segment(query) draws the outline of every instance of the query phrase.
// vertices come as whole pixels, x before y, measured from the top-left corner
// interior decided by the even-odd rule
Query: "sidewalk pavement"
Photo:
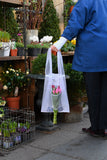
[[[71,123],[63,123],[59,124],[59,129],[53,132],[49,133],[45,133],[38,131],[35,132],[35,137],[33,141],[22,145],[16,149],[12,151],[7,155],[3,156],[0,156],[0,160],[107,160],[107,142],[104,138],[92,137],[81,131],[82,126],[83,127],[88,127],[91,125],[90,124],[87,112],[86,115],[85,113],[83,119],[81,122]]]

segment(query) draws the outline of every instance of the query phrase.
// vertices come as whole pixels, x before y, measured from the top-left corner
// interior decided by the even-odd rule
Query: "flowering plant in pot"
[[[11,51],[10,49],[11,56],[17,56],[17,49],[15,40],[12,40],[11,45]]]
[[[16,99],[20,100],[19,91],[19,90],[27,85],[27,81],[28,83],[26,76],[25,78],[25,73],[22,72],[21,69],[15,70],[15,69],[11,67],[1,73],[0,79],[3,85],[3,92],[7,93],[6,94],[6,97],[7,105],[9,105],[9,97],[13,97],[14,99],[18,98]],[[19,106],[19,103],[17,107],[17,104],[16,106],[12,106],[13,108],[17,108],[18,110]]]
[[[38,42],[30,42],[32,43],[27,45],[28,51],[28,56],[36,56],[40,54],[41,54],[42,46],[42,44]]]
[[[48,53],[47,52],[51,45],[53,43],[51,42],[53,38],[53,36],[47,36],[49,35],[45,36],[44,37],[40,39],[40,41],[42,44],[42,51],[40,52],[44,53]]]

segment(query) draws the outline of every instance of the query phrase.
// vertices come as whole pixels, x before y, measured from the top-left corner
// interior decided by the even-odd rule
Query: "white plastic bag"
[[[59,74],[52,73],[52,60],[51,49],[49,48],[47,53],[47,57],[45,69],[45,78],[43,94],[41,110],[41,112],[53,112],[52,97],[52,85],[59,86],[60,86],[61,90],[61,94],[58,110],[58,112],[70,112],[69,108],[68,95],[67,97],[66,81],[65,74],[63,66],[63,61],[62,56],[60,51],[58,51],[57,56],[58,73]]]

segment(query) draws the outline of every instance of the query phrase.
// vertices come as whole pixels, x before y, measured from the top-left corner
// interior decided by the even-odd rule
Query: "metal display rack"
[[[32,140],[34,138],[35,132],[35,113],[33,111],[26,109],[15,110],[14,108],[10,110],[9,108],[3,107],[4,111],[1,117],[0,118],[0,152],[5,153],[7,153],[22,144]]]

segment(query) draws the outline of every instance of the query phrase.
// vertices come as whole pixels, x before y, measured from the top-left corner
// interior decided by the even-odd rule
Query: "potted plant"
[[[10,34],[8,32],[4,31],[0,31],[0,43],[1,41],[0,45],[2,50],[2,54],[0,56],[9,56],[10,54],[10,44],[11,46],[10,38]]]
[[[17,49],[15,40],[12,40],[11,45],[11,51],[10,49],[11,56],[17,56]]]
[[[51,41],[52,41],[53,36],[47,36],[49,35],[45,36],[41,39],[40,40],[41,44],[42,42],[42,51],[41,52],[42,54],[47,53],[47,52],[50,47],[52,43]]]
[[[21,42],[16,42],[16,48],[18,49],[17,54],[17,56],[24,56],[24,44]]]
[[[71,13],[76,3],[75,0],[72,0],[67,3],[70,5],[69,12]]]
[[[28,45],[29,43],[30,45],[31,41],[30,37],[35,36],[33,35],[38,36],[38,30],[40,27],[40,25],[42,21],[43,12],[44,12],[43,6],[43,2],[42,0],[36,1],[38,0],[30,0],[29,11],[27,14],[28,19],[27,20],[27,24],[26,37],[26,41]]]
[[[67,52],[71,51],[75,51],[76,41],[74,38],[72,41],[67,41],[63,46],[61,49],[62,54],[64,52],[68,53]]]
[[[10,133],[10,131],[8,127],[8,124],[9,122],[5,120],[6,121],[3,121],[1,125],[3,134],[3,148],[8,149],[12,147],[13,147],[13,139]]]
[[[42,44],[41,43],[33,42],[32,43],[27,45],[28,51],[28,56],[36,56],[40,54],[41,54],[42,46]]]
[[[21,69],[15,70],[15,69],[11,67],[6,70],[2,71],[0,78],[3,85],[3,92],[5,92],[6,99],[8,107],[10,107],[14,109],[19,109],[20,96],[19,95],[19,90],[27,85],[27,81],[28,83],[26,76],[25,78],[25,73],[22,72]]]
[[[77,2],[77,0],[65,0],[64,11],[64,25],[66,26],[67,25],[70,14],[72,11],[74,7]]]

